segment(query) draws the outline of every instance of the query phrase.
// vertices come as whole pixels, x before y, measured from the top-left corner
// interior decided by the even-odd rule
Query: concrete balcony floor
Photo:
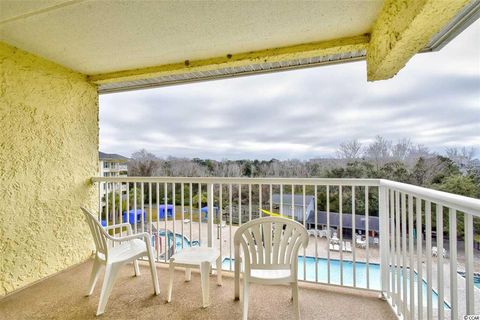
[[[233,299],[233,274],[225,273],[223,286],[217,286],[215,275],[210,278],[211,305],[205,309],[201,308],[200,274],[194,270],[191,282],[184,282],[184,272],[180,269],[176,270],[172,301],[167,305],[166,300],[168,277],[167,265],[157,265],[161,291],[160,296],[155,296],[147,263],[140,263],[142,275],[138,277],[133,277],[133,265],[126,265],[122,270],[110,297],[105,314],[100,317],[95,317],[103,275],[103,273],[92,296],[84,297],[93,261],[88,261],[37,283],[29,287],[12,294],[0,300],[0,319],[182,319],[242,319],[242,303]],[[379,294],[342,288],[336,288],[312,284],[300,283],[300,305],[302,319],[383,319],[387,320],[396,318],[387,303],[377,298]],[[289,286],[269,286],[251,285],[249,319],[293,319],[293,312]]]

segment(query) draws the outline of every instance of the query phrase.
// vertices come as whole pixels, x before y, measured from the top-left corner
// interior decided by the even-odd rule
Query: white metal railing
[[[95,177],[99,192],[98,217],[107,225],[130,221],[135,232],[152,231],[157,262],[166,262],[174,252],[190,245],[205,245],[218,247],[223,257],[223,269],[233,271],[233,236],[237,228],[244,223],[272,212],[300,222],[310,229],[310,243],[299,258],[299,280],[381,292],[398,314],[405,319],[457,319],[462,315],[479,313],[479,289],[475,288],[473,279],[475,266],[473,240],[473,220],[480,218],[480,200],[387,180],[375,179],[260,178],[215,178],[155,177]],[[462,214],[464,222],[464,252],[461,263],[457,262],[457,238]],[[445,231],[449,236],[447,255],[443,256]],[[307,212],[309,195],[314,197],[313,209]],[[465,280],[456,272],[465,270]],[[362,240],[357,242],[357,232],[362,233]],[[432,231],[436,234],[434,246]],[[99,190],[108,190],[105,195]]]

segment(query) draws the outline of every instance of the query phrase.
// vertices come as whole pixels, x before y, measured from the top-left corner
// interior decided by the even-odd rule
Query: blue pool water
[[[476,273],[474,273],[473,279],[474,283],[474,286],[480,289],[480,274]],[[459,272],[457,273],[461,275],[461,276],[465,278],[465,272]]]
[[[343,265],[343,286],[353,286],[353,261],[346,261],[340,262],[340,260],[330,259],[330,284],[341,285],[341,268]],[[314,257],[308,257],[299,256],[298,261],[298,279],[316,282],[315,271],[315,266],[316,262]],[[369,282],[368,289],[381,290],[380,277],[380,265],[375,263],[370,263],[368,268]],[[356,287],[367,288],[367,267],[366,263],[360,262],[355,262],[356,280]],[[317,274],[318,282],[323,283],[328,283],[328,260],[324,258],[317,258]],[[422,289],[423,301],[427,301],[427,283],[422,279]],[[432,306],[438,306],[438,294],[432,289]],[[224,270],[230,270],[230,258],[225,258],[222,265]],[[418,293],[417,288],[418,277],[415,271],[414,284],[415,301]],[[407,292],[408,300],[410,295],[409,284],[409,270],[407,270]],[[451,309],[448,304],[444,303],[445,309]],[[234,262],[232,258],[232,269],[234,268]],[[304,267],[306,272],[304,277]],[[402,274],[400,277],[402,282]]]
[[[193,241],[189,241],[189,239],[185,236],[180,235],[182,234],[175,233],[175,245],[177,250],[182,248],[182,238],[183,240],[183,247],[185,248],[193,246],[194,247],[199,245],[199,242],[195,240]],[[173,238],[173,232],[169,231],[168,232],[168,247],[170,248],[172,244]],[[159,235],[163,237],[165,236],[165,231],[159,231]]]

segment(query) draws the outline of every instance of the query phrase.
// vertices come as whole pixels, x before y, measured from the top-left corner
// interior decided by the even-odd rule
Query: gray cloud
[[[450,146],[467,146],[480,147],[480,45],[476,39],[480,38],[480,22],[477,22],[438,53],[416,55],[394,79],[372,83],[366,82],[365,62],[354,63],[241,78],[106,95],[100,97],[100,150],[128,155],[141,148],[145,148],[159,156],[179,156],[223,159],[254,158],[266,159],[307,158],[331,156],[342,141],[355,138],[366,143],[379,134],[389,139],[411,138],[415,143],[421,143],[438,152]]]

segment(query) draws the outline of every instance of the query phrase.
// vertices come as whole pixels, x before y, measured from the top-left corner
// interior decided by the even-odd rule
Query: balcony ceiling
[[[252,73],[360,59],[364,59],[374,24],[384,9],[384,2],[379,0],[362,1],[264,2],[212,2],[121,1],[55,0],[31,1],[1,0],[0,5],[0,40],[79,72],[90,76],[92,81],[112,90],[121,90],[132,85],[145,86],[171,82],[183,82],[211,77],[231,76],[241,73]],[[297,55],[308,50],[309,55]],[[248,63],[237,63],[241,58]],[[188,71],[176,72],[181,67]]]

